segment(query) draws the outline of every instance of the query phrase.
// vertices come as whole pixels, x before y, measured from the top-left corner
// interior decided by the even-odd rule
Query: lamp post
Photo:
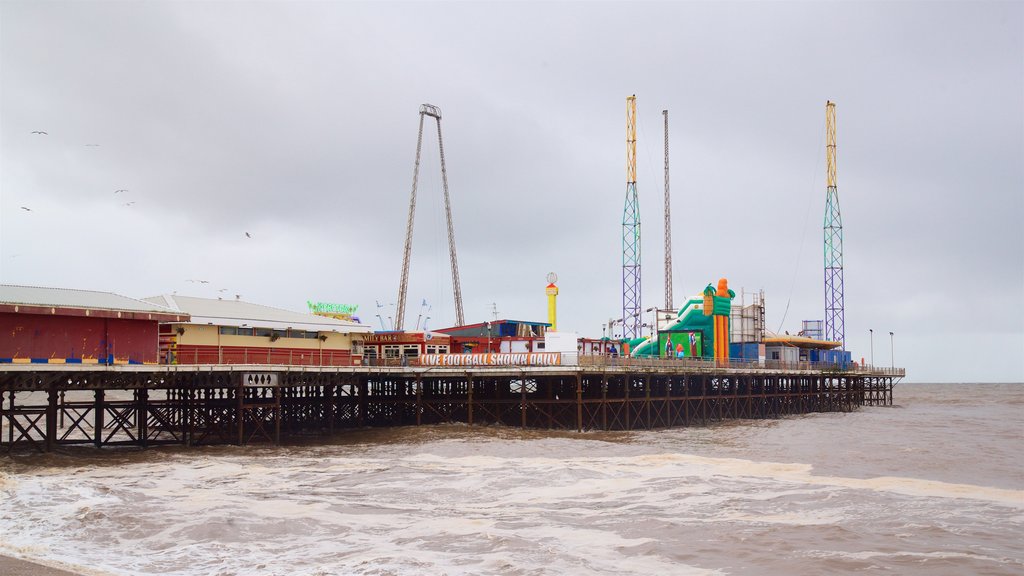
[[[893,336],[894,334],[891,330],[889,333],[890,337],[891,351],[890,355],[891,357],[891,368],[895,369],[894,368],[894,351]]]
[[[872,368],[874,367],[873,352],[873,329],[869,329],[870,339],[870,352],[871,364]]]

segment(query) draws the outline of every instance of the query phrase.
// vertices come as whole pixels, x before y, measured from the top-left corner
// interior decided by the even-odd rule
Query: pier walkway
[[[337,367],[266,365],[150,365],[0,364],[0,450],[23,449],[47,452],[66,445],[130,446],[274,443],[352,428],[454,423],[571,430],[633,430],[686,426],[730,419],[776,418],[792,414],[854,410],[863,405],[891,405],[893,388],[905,374],[904,369],[840,369],[830,366],[730,363],[597,357],[580,357],[581,365],[532,367],[518,366],[456,367],[427,366],[371,366]]]

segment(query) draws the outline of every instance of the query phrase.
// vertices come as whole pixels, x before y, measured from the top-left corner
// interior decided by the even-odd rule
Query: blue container
[[[759,356],[759,347],[758,343],[732,343],[730,346],[730,359],[753,361],[757,361]]]

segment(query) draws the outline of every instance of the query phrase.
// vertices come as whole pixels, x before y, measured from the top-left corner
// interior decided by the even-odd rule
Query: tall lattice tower
[[[622,268],[623,287],[622,294],[623,310],[622,314],[623,330],[623,337],[629,339],[641,337],[641,242],[640,215],[636,183],[636,97],[634,95],[626,98],[627,108],[626,118],[627,122],[626,140],[627,164],[627,183],[622,225],[622,243],[623,247]]]
[[[843,343],[841,349],[845,350],[844,293],[843,262],[843,232],[836,177],[836,127],[835,104],[827,100],[826,107],[826,149],[827,171],[827,192],[824,225],[824,274],[825,296],[825,340]]]
[[[436,119],[438,137],[440,161],[446,216],[455,307],[457,325],[464,325],[463,307],[456,252],[449,193],[441,128],[441,112],[439,108],[430,104],[422,104],[420,108],[419,128],[413,179],[403,257],[403,263],[395,323],[395,329],[399,331],[403,330],[412,242],[419,168],[425,115]]]
[[[665,286],[665,308],[673,310],[673,293],[671,225],[669,173],[669,144],[668,121],[668,110],[663,110],[664,122],[664,173],[665,191],[664,222],[665,244],[664,280]]]

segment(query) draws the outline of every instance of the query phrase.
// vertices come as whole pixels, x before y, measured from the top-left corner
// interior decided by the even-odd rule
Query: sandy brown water
[[[17,456],[0,460],[0,553],[61,563],[88,574],[706,574],[843,574],[861,571],[907,574],[1021,574],[1024,564],[1024,385],[898,385],[895,407],[866,408],[850,414],[816,414],[776,420],[731,422],[707,427],[626,433],[557,433],[497,427],[442,426],[353,431],[307,445],[104,451],[85,449],[49,455]]]

